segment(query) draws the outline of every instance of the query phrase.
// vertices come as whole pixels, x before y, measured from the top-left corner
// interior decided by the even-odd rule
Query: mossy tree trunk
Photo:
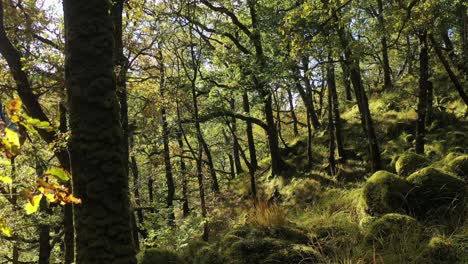
[[[425,142],[426,129],[425,124],[426,122],[428,85],[429,73],[429,58],[428,49],[427,32],[425,31],[418,34],[420,40],[419,69],[419,81],[418,96],[417,113],[418,115],[416,125],[415,148],[415,152],[419,154],[424,154]]]
[[[233,153],[232,155],[235,166],[236,172],[236,174],[240,174],[244,171],[243,170],[240,159],[240,147],[237,141],[238,140],[232,140],[232,145]],[[237,121],[235,117],[231,117],[232,134],[233,138],[237,138]],[[230,105],[231,111],[235,113],[236,111],[236,102],[234,97],[230,99]]]
[[[258,163],[256,153],[255,140],[254,140],[252,123],[248,121],[246,121],[246,132],[248,144],[249,153],[250,159],[251,169],[254,173],[256,171],[258,167]],[[245,113],[250,114],[250,105],[249,101],[248,94],[245,90],[242,97],[243,101],[243,109]]]
[[[98,263],[136,263],[135,250],[132,234],[127,166],[122,128],[120,118],[116,79],[114,73],[114,24],[110,13],[111,7],[110,2],[105,0],[63,0],[65,24],[66,54],[65,70],[66,84],[69,102],[71,135],[69,149],[72,168],[72,178],[75,196],[82,199],[82,204],[74,207],[75,245],[76,253],[75,262],[79,264]]]

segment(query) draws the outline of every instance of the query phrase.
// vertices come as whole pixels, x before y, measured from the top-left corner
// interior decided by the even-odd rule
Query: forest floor
[[[371,100],[371,109],[379,138],[384,168],[388,173],[372,174],[366,164],[366,150],[356,106],[342,111],[345,149],[349,157],[346,162],[338,164],[336,176],[329,175],[328,154],[328,137],[326,130],[315,132],[313,147],[314,169],[306,170],[306,137],[297,137],[287,142],[288,147],[282,151],[283,157],[291,169],[276,177],[270,177],[268,159],[261,161],[256,181],[258,186],[258,204],[254,207],[251,197],[248,173],[228,182],[220,197],[209,202],[209,217],[210,238],[208,242],[193,239],[174,251],[162,247],[145,251],[140,257],[142,263],[195,263],[199,264],[236,263],[388,263],[468,263],[468,226],[465,220],[468,211],[466,204],[466,183],[468,172],[468,109],[459,101],[444,102],[447,107],[434,106],[432,121],[428,127],[425,156],[413,155],[414,128],[417,115],[410,102],[404,102],[396,95]],[[400,191],[405,185],[412,186],[411,190],[424,190],[414,195]],[[429,189],[425,189],[425,176],[421,176],[423,187],[416,178],[424,174],[429,175]],[[406,201],[417,201],[418,205],[410,208]],[[434,181],[439,177],[449,177],[441,183]]]

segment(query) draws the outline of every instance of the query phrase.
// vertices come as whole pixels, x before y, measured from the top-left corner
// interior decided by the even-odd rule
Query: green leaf
[[[51,168],[45,172],[45,175],[49,175],[53,176],[58,179],[65,182],[69,180],[70,179],[70,175],[67,171],[62,168],[58,167],[53,167]]]

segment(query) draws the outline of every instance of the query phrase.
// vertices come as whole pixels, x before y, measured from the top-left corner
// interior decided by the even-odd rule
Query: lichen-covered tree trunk
[[[76,197],[82,198],[82,204],[74,207],[75,244],[76,254],[75,260],[76,264],[113,263],[136,263],[135,252],[131,226],[128,177],[124,152],[122,127],[120,123],[119,105],[116,93],[116,80],[114,74],[114,49],[113,22],[110,14],[111,2],[104,0],[63,0],[64,9],[66,50],[65,75],[69,102],[71,135],[69,147],[71,159],[73,190]]]

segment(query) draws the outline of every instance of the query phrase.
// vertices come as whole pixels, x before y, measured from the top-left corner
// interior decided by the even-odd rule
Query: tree
[[[128,177],[123,148],[123,130],[121,125],[114,72],[114,48],[113,22],[110,13],[111,6],[107,0],[84,1],[64,0],[64,10],[66,49],[65,77],[69,102],[71,139],[69,145],[74,193],[83,199],[83,205],[74,207],[74,219],[76,243],[76,263],[136,263],[130,218]]]

